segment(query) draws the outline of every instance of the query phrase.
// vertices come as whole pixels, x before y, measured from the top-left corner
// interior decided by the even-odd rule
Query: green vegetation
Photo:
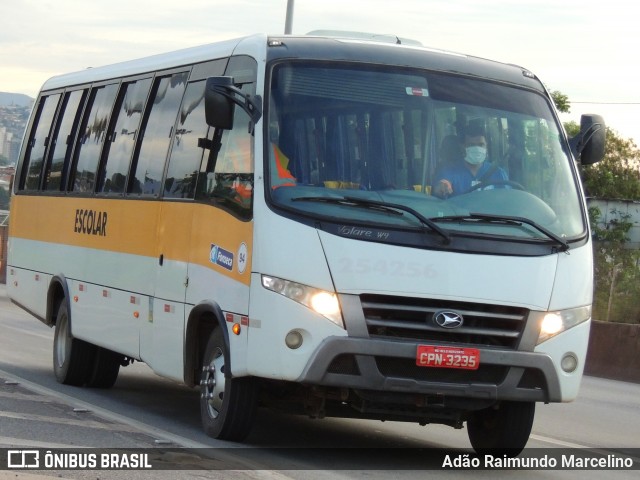
[[[640,250],[626,248],[625,244],[628,240],[628,233],[632,225],[629,214],[615,211],[611,211],[613,218],[604,228],[597,226],[602,214],[597,207],[591,207],[589,211],[594,237],[594,255],[595,285],[593,311],[593,318],[603,321],[612,321],[624,323],[640,323]]]
[[[630,215],[622,212],[611,211],[611,219],[604,227],[598,226],[603,214],[597,207],[592,207],[589,211],[594,238],[594,266],[595,282],[593,312],[593,318],[603,321],[611,321],[625,323],[640,323],[640,250],[627,248],[626,244],[629,240],[628,235],[632,225]],[[582,168],[582,177],[587,197],[612,200],[640,200],[640,151],[633,140],[623,138],[611,129],[607,127],[605,158],[597,164]],[[573,122],[564,125],[570,137],[579,131],[579,126]]]
[[[612,219],[602,228],[596,224],[604,212],[595,207],[589,210],[594,233],[594,255],[595,281],[593,318],[604,321],[612,321],[626,323],[640,323],[640,250],[628,248],[625,244],[629,241],[628,234],[632,226],[630,214],[614,211],[610,212]],[[607,127],[607,138],[605,158],[600,163],[582,168],[582,176],[586,192],[589,197],[613,200],[640,200],[640,151],[635,143],[630,139],[625,139]]]
[[[589,213],[594,239],[594,268],[595,282],[593,310],[593,319],[626,323],[640,323],[640,250],[628,248],[629,232],[632,226],[630,214],[612,210],[609,222],[602,227],[600,220],[603,214],[597,207],[590,207]],[[623,138],[615,131],[607,126],[605,158],[597,164],[581,168],[581,174],[587,197],[600,199],[640,201],[640,150],[633,140]],[[551,95],[559,112],[570,112],[570,103],[567,96],[554,90]],[[579,132],[579,125],[575,122],[569,122],[564,125],[570,138]]]

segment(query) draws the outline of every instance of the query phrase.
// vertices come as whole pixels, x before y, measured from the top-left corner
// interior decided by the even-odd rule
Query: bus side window
[[[93,192],[96,179],[96,174],[102,149],[106,136],[111,111],[118,89],[118,84],[111,84],[106,86],[93,89],[89,103],[88,111],[85,115],[78,139],[78,151],[75,155],[75,166],[72,177],[72,181],[68,188],[74,192],[85,193]]]
[[[51,191],[60,191],[64,186],[64,181],[73,149],[73,141],[79,120],[87,90],[78,90],[65,93],[65,98],[59,114],[56,129],[45,169],[44,190]]]
[[[243,219],[250,219],[252,215],[254,179],[254,163],[253,155],[254,137],[249,131],[250,118],[242,108],[236,107],[234,111],[233,129],[224,131],[221,140],[221,147],[214,164],[208,150],[204,157],[198,182],[198,197],[206,200],[234,214]],[[237,55],[230,58],[224,75],[233,77],[235,84],[245,93],[255,95],[256,91],[257,63],[255,59],[244,55]]]
[[[222,208],[228,210],[244,219],[250,219],[252,214],[254,180],[253,171],[253,143],[254,137],[248,132],[249,118],[242,108],[235,108],[234,115],[234,128],[223,132],[220,150],[214,165],[210,158],[210,149],[204,157],[198,182],[198,198],[207,200]],[[246,84],[241,89],[246,92],[253,88],[253,84]],[[209,171],[214,166],[214,172]]]
[[[38,117],[31,130],[32,134],[29,139],[27,152],[23,164],[21,188],[25,190],[39,190],[42,170],[44,164],[45,154],[51,138],[50,133],[52,125],[61,94],[57,94],[42,98],[38,107]]]
[[[169,76],[157,78],[151,96],[153,103],[147,109],[146,117],[141,128],[143,138],[138,155],[134,155],[134,159],[131,169],[129,191],[130,193],[156,196],[160,193],[165,164],[171,139],[174,134],[174,129],[177,115],[185,89],[188,72],[182,72]]]
[[[196,182],[205,149],[203,143],[207,139],[208,127],[205,120],[204,105],[204,96],[206,81],[190,82],[187,88],[178,119],[175,136],[168,165],[166,179],[164,183],[164,196],[168,198],[186,198],[193,199],[195,196]]]
[[[106,162],[100,171],[97,192],[124,194],[126,187],[126,180],[130,165],[131,156],[133,151],[143,110],[151,85],[151,77],[133,82],[123,83],[114,113],[111,127],[108,133],[107,142],[104,149],[106,158]]]

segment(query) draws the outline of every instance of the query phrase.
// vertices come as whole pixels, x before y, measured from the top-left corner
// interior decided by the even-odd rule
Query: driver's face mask
[[[487,154],[487,150],[485,147],[477,146],[466,147],[465,161],[470,164],[474,165],[478,165],[484,162],[486,158]]]

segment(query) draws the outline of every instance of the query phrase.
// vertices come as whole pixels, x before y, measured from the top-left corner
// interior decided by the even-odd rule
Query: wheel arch
[[[71,328],[71,308],[68,284],[66,278],[62,274],[53,276],[50,282],[47,294],[47,306],[45,324],[52,327],[56,325],[57,319],[58,309],[61,302],[66,302],[68,315],[69,315],[69,324]]]
[[[222,332],[225,344],[225,365],[229,366],[225,370],[225,376],[230,377],[231,373],[229,332],[228,331],[222,310],[217,303],[210,301],[204,301],[195,306],[190,312],[186,327],[184,351],[184,383],[189,386],[196,386],[200,378],[200,369],[203,363],[204,354],[209,337],[215,328],[220,328]]]

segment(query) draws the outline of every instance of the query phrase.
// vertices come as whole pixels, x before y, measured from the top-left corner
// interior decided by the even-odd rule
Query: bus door
[[[172,202],[162,202],[159,216],[157,242],[157,261],[154,296],[150,304],[149,320],[151,328],[147,339],[150,357],[144,359],[157,373],[173,378],[182,379],[185,308],[185,296],[189,281],[187,270],[187,254],[189,248],[192,218],[192,205]]]
[[[149,138],[148,144],[143,141],[136,168],[136,190],[143,196],[151,196],[158,218],[154,249],[156,266],[149,300],[149,311],[147,320],[141,327],[140,356],[157,374],[182,380],[184,313],[185,294],[188,283],[187,266],[193,204],[193,189],[190,185],[191,175],[184,173],[180,153],[189,128],[184,126],[185,108],[189,110],[187,72],[178,72],[156,79],[155,100],[146,123],[145,140]]]

